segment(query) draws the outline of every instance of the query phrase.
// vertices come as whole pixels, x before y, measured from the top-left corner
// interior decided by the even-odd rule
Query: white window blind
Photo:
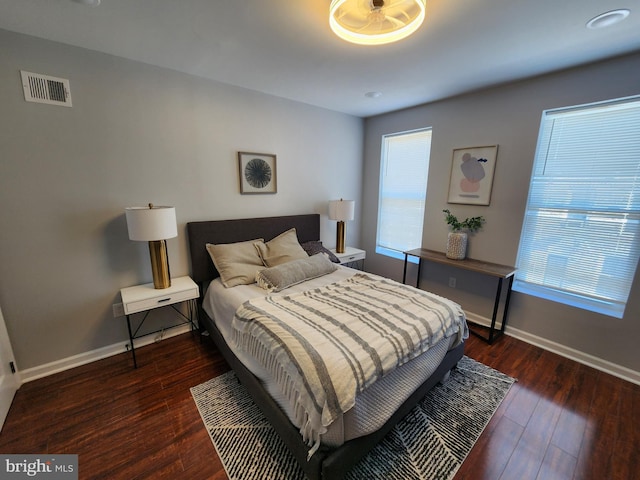
[[[376,252],[397,258],[404,258],[402,251],[420,247],[422,243],[422,233],[431,142],[431,128],[415,131],[383,136],[381,158],[380,186]]]
[[[620,100],[547,112],[543,114],[518,256],[514,289],[523,292],[619,318],[623,315],[640,254],[640,96]]]

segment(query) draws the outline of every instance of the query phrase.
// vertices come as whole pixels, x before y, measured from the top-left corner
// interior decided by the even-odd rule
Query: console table
[[[457,268],[468,270],[498,278],[496,294],[491,322],[491,326],[489,330],[488,338],[470,329],[471,332],[482,338],[490,344],[500,335],[503,334],[506,326],[508,310],[514,275],[517,268],[471,259],[455,260],[447,258],[445,253],[419,248],[403,252],[405,256],[404,262],[403,283],[406,283],[407,263],[409,256],[418,257],[418,271],[416,285],[417,289],[423,260],[446,265]],[[496,322],[500,300],[502,295],[503,281],[508,278],[506,298],[504,304],[501,326],[500,330],[496,330]]]

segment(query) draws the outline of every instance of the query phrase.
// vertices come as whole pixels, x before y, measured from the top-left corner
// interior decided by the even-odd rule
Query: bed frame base
[[[307,461],[309,447],[302,442],[300,433],[277,404],[264,389],[259,379],[252,374],[232,353],[220,333],[204,310],[201,310],[199,318],[217,347],[268,420],[284,442],[310,480],[333,480],[340,479],[354,466],[404,417],[414,408],[417,404],[437,383],[446,380],[451,369],[455,367],[464,354],[464,343],[448,352],[443,360],[431,377],[414,392],[379,430],[365,436],[350,440],[338,448],[322,447]]]

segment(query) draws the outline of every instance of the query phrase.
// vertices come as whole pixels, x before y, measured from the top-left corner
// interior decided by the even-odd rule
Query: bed
[[[293,228],[299,243],[316,242],[320,239],[320,216],[316,214],[287,216],[213,221],[189,222],[187,228],[193,279],[199,284],[202,295],[199,301],[201,329],[206,329],[217,347],[310,479],[337,479],[343,477],[400,419],[404,417],[433,386],[443,380],[463,355],[466,326],[454,337],[443,338],[431,349],[379,381],[375,385],[396,381],[403,375],[418,384],[410,387],[409,392],[392,406],[392,411],[384,412],[381,420],[362,422],[354,417],[358,415],[371,414],[375,409],[385,410],[390,396],[375,398],[376,388],[372,387],[358,394],[355,407],[346,412],[333,425],[340,426],[322,436],[330,439],[319,444],[301,436],[301,425],[297,425],[293,413],[284,406],[283,399],[274,394],[274,387],[263,378],[264,373],[248,362],[246,357],[229,338],[229,333],[217,317],[226,316],[235,306],[218,307],[222,302],[211,298],[217,290],[225,290],[206,244],[225,245],[261,239],[268,243]],[[370,276],[339,266],[335,272],[311,281],[310,285],[326,288],[349,281],[370,281]],[[292,291],[305,291],[305,282],[293,286]],[[243,303],[245,297],[241,296],[233,301]],[[435,364],[436,349],[441,351]],[[234,287],[226,290],[233,291],[242,289]],[[244,289],[259,289],[256,285]],[[429,354],[432,358],[421,363]]]

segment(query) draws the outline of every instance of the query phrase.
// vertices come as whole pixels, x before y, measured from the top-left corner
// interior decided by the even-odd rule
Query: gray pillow
[[[322,254],[318,254],[313,256],[302,259],[295,260],[273,267],[264,269],[256,273],[256,281],[260,287],[271,292],[277,292],[310,279],[316,278],[334,272],[338,267]]]

